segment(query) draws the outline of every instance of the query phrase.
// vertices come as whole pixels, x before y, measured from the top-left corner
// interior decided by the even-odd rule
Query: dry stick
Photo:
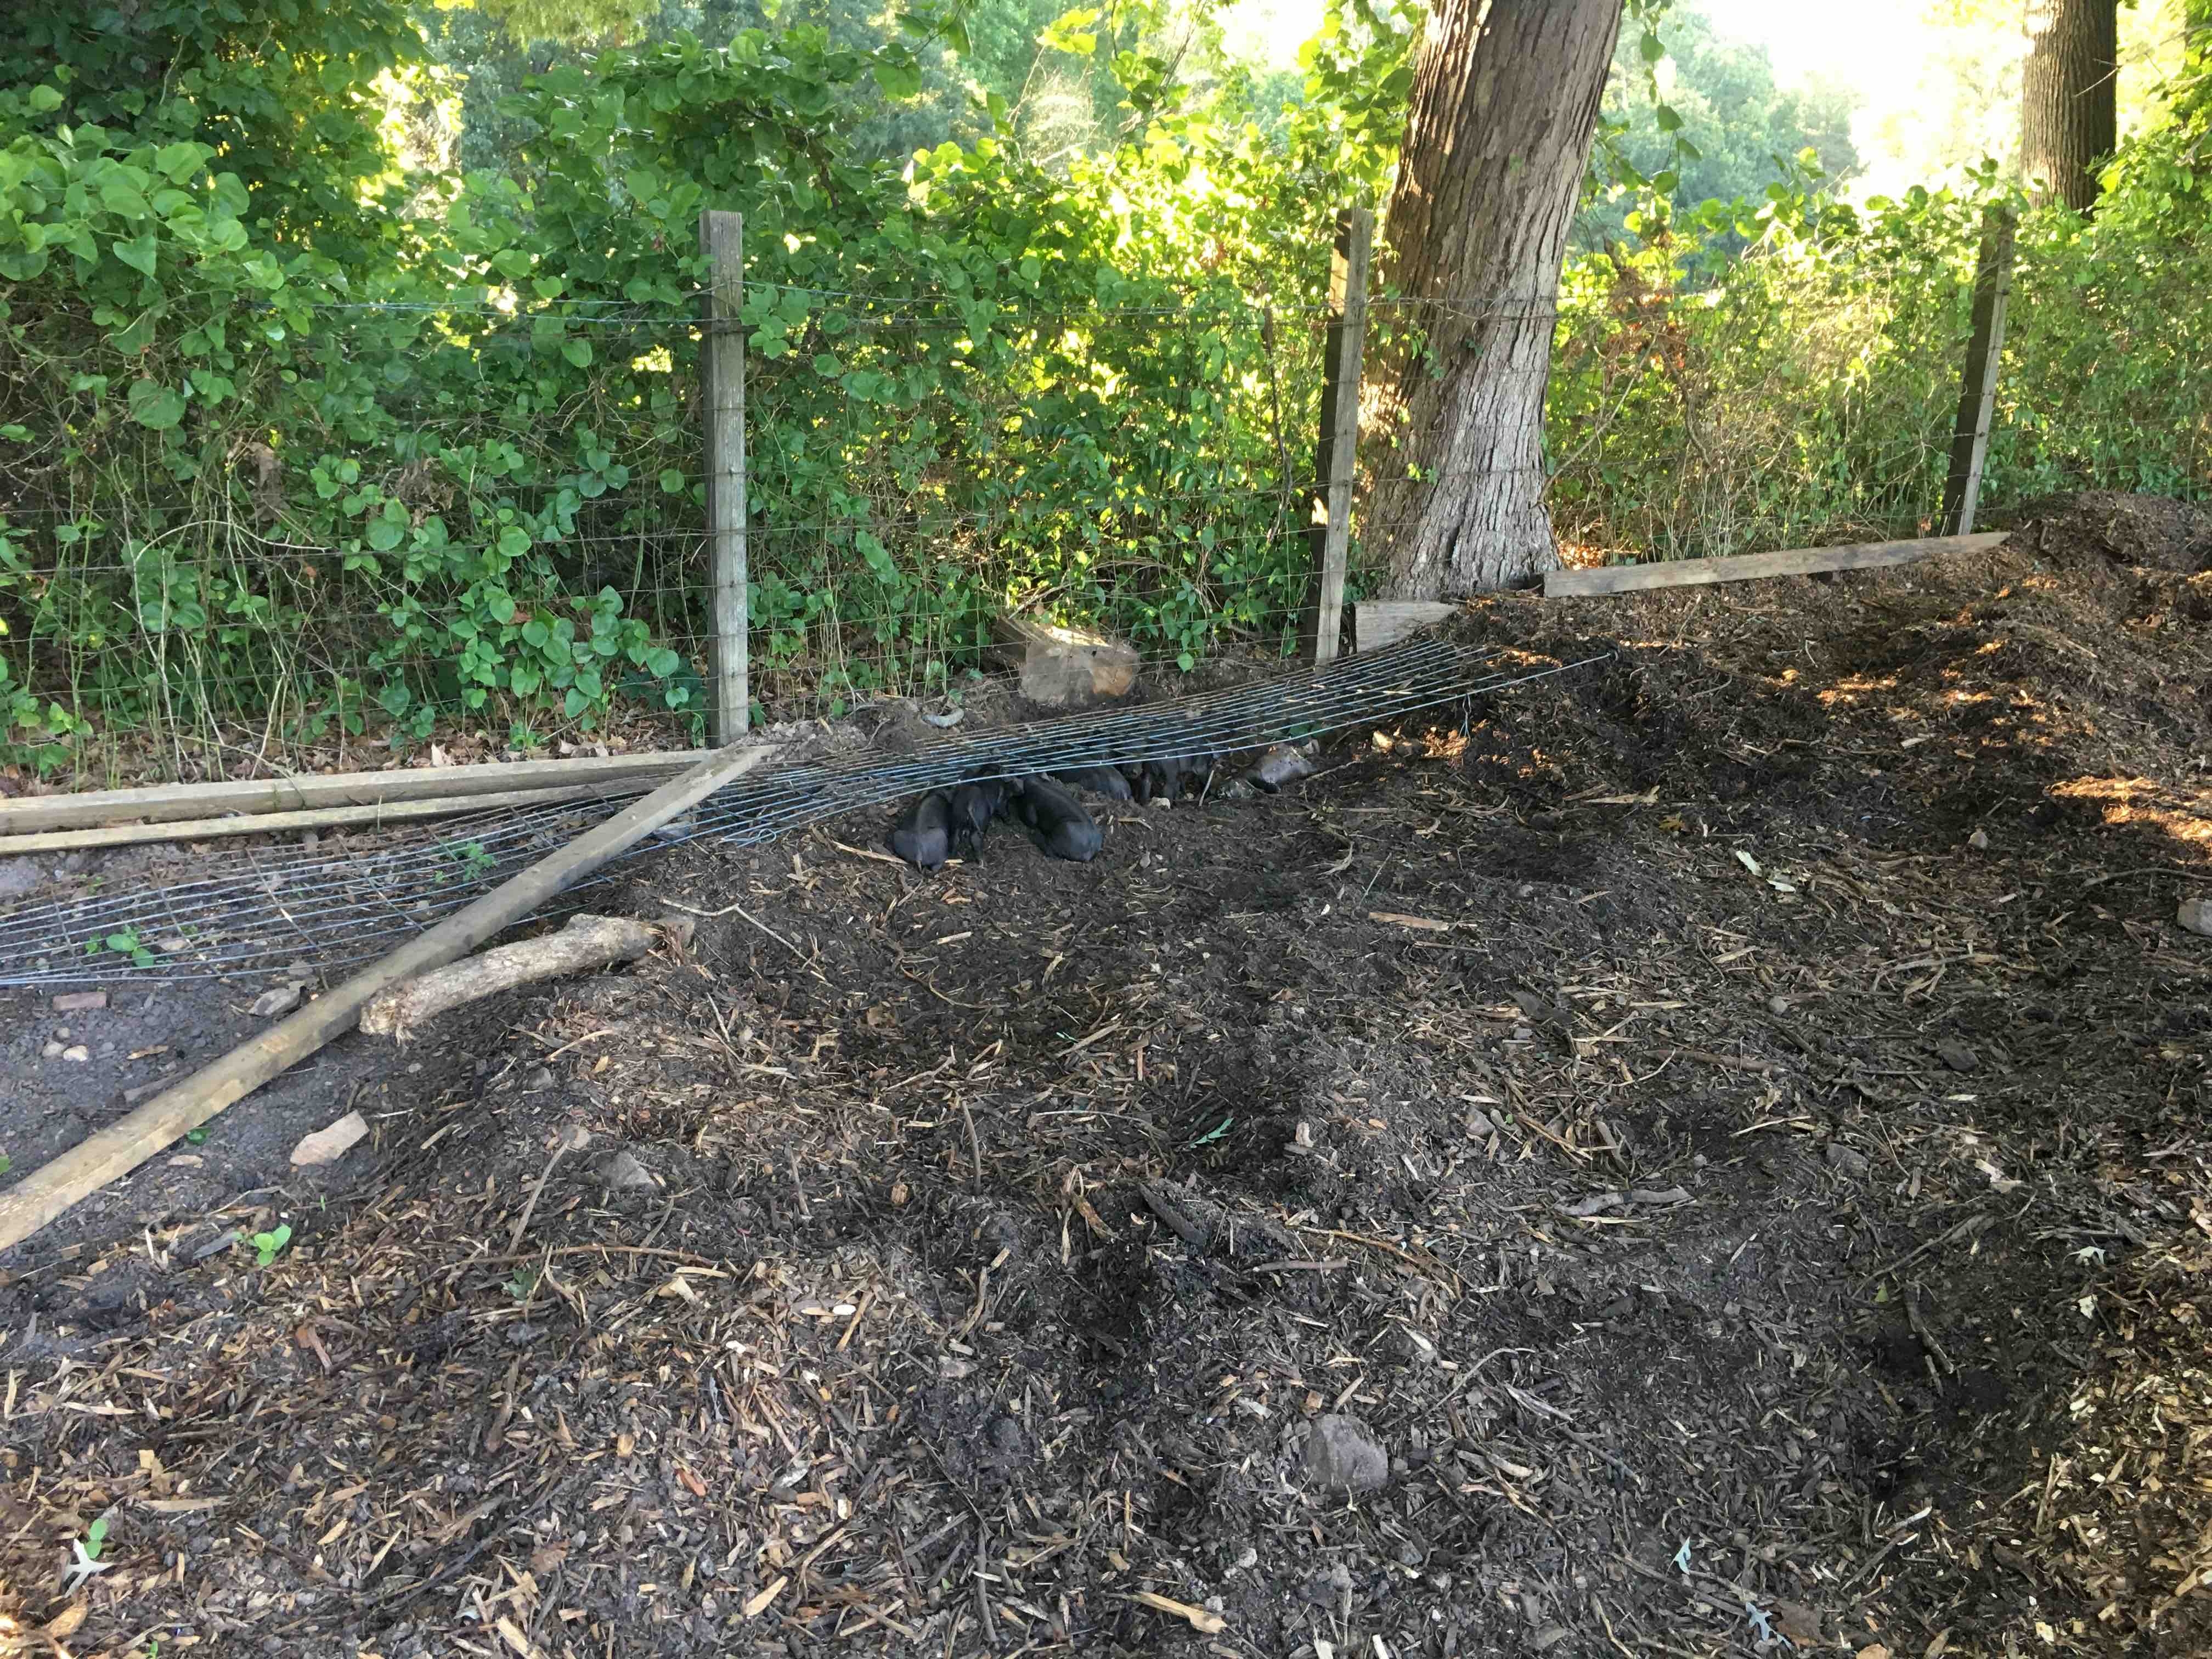
[[[0,1196],[0,1250],[15,1245],[111,1181],[118,1177],[353,1027],[364,1004],[386,988],[446,964],[473,950],[733,780],[765,763],[775,750],[761,746],[720,751],[544,859],[289,1017],[48,1163]]]
[[[580,913],[559,931],[502,945],[379,993],[362,1009],[357,1024],[364,1034],[405,1038],[414,1028],[441,1014],[516,987],[599,968],[643,956],[665,937],[653,923]],[[691,923],[674,924],[688,930]]]

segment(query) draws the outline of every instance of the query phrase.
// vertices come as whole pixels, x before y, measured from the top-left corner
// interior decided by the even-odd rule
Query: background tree
[[[2034,190],[2080,212],[2093,210],[2100,191],[2100,170],[2117,148],[2118,0],[2027,0],[2025,20],[2029,47],[2022,82],[2022,168]]]
[[[1440,0],[1420,48],[1385,234],[1388,280],[1412,303],[1409,314],[1426,332],[1425,352],[1402,356],[1382,386],[1404,429],[1373,495],[1367,518],[1389,549],[1393,589],[1404,598],[1516,585],[1554,563],[1556,556],[1546,509],[1542,427],[1558,284],[1622,13],[1620,0]]]
[[[1847,185],[1860,166],[1850,129],[1859,100],[1852,90],[1822,78],[1789,90],[1779,86],[1766,48],[1724,39],[1704,11],[1678,3],[1666,11],[1662,32],[1667,57],[1656,67],[1663,106],[1650,95],[1649,70],[1637,32],[1623,32],[1608,72],[1603,118],[1614,131],[1612,143],[1617,153],[1645,176],[1668,175],[1673,187],[1662,192],[1676,210],[1759,195],[1767,185],[1794,173],[1794,159],[1805,149],[1814,150],[1820,172],[1832,188]],[[1595,249],[1623,237],[1634,198],[1624,189],[1592,198],[1577,216],[1574,240],[1577,248]],[[1693,141],[1693,155],[1679,155],[1677,131]]]

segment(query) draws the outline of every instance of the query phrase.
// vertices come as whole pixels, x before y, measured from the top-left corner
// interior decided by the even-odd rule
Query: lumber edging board
[[[1355,607],[1355,649],[1363,652],[1377,650],[1456,615],[1461,607],[1453,602],[1427,601],[1375,600],[1358,602]]]
[[[1545,576],[1544,592],[1547,598],[1604,594],[1841,570],[1881,568],[1917,562],[1942,554],[1985,551],[2007,539],[2008,532],[1991,532],[1962,536],[1930,538],[1663,562],[1551,572]]]
[[[78,793],[0,800],[0,851],[7,851],[9,835],[128,822],[171,822],[242,813],[284,812],[573,786],[639,782],[647,787],[697,764],[710,751],[693,750],[380,771]]]

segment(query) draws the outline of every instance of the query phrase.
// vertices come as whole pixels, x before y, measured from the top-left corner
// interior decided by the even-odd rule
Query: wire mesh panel
[[[394,938],[422,929],[589,829],[641,790],[607,791],[602,800],[474,814],[448,821],[429,836],[390,836],[338,854],[297,845],[247,853],[218,875],[164,884],[98,891],[0,910],[0,985],[197,979],[304,956],[325,969],[385,952]],[[1589,664],[1530,663],[1428,639],[1196,697],[944,738],[905,757],[871,757],[761,769],[732,782],[687,817],[593,878],[605,881],[669,842],[705,836],[742,846],[957,781],[1158,758],[1218,756],[1468,700]]]

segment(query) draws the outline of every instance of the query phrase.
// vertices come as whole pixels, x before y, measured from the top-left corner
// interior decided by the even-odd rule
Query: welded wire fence
[[[331,306],[316,316],[322,447],[242,428],[191,478],[35,465],[0,479],[0,763],[103,782],[377,765],[435,743],[456,758],[604,742],[661,748],[704,741],[714,657],[714,574],[701,389],[702,306],[568,300],[515,309],[469,291],[449,301]],[[1168,677],[1224,653],[1280,661],[1314,631],[1317,441],[1329,306],[1200,291],[1170,304],[1025,307],[944,292],[863,292],[749,283],[743,294],[751,715],[768,721],[831,712],[883,694],[954,700],[994,668],[994,622],[1009,612],[1120,635]],[[1347,597],[1372,592],[1437,494],[1515,471],[1543,498],[1569,558],[1692,556],[1924,533],[1936,526],[1958,400],[1975,249],[1963,215],[1906,248],[1755,250],[1698,287],[1647,260],[1575,265],[1558,297],[1372,295]],[[2212,443],[2203,388],[2212,365],[2212,301],[2193,249],[2124,264],[2025,233],[1982,496],[1984,514],[2081,487],[2212,495]],[[1473,439],[1420,398],[1431,341],[1471,329],[1550,322],[1554,339],[1541,449]]]

